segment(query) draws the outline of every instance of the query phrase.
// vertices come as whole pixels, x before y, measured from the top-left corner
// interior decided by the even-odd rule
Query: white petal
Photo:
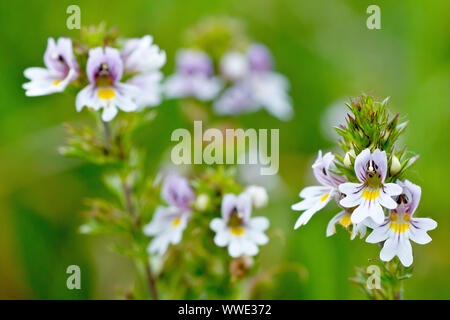
[[[382,208],[379,203],[375,200],[370,201],[366,200],[362,200],[361,204],[353,211],[351,218],[352,223],[356,224],[360,223],[369,217],[377,224],[383,223],[385,217],[384,212]]]
[[[243,254],[241,245],[240,240],[236,239],[231,239],[231,241],[228,247],[228,251],[231,257],[236,258],[242,255]]]
[[[90,84],[84,88],[77,94],[76,99],[76,109],[78,112],[81,111],[84,106],[87,106],[95,109],[98,110],[98,108],[95,90],[94,89],[94,85]]]
[[[111,105],[103,108],[102,116],[102,120],[106,122],[108,122],[110,121],[117,115],[118,111],[117,107],[115,105]]]
[[[309,186],[311,187],[307,187],[302,190],[299,195],[302,198],[309,198],[320,197],[327,193],[331,192],[331,188],[326,186]]]
[[[387,223],[383,225],[374,229],[371,233],[366,239],[366,242],[371,243],[378,243],[382,241],[384,241],[389,238],[389,229],[390,225],[391,224]]]
[[[320,198],[318,201],[313,207],[304,212],[298,219],[294,227],[294,229],[296,229],[303,225],[305,225],[311,218],[316,212],[320,210],[327,205],[331,198],[329,195],[323,202]]]
[[[263,73],[259,73],[251,76],[251,86],[254,99],[260,104],[271,114],[281,120],[286,121],[291,119],[293,115],[293,111],[290,97],[287,92],[288,87],[289,87],[287,79],[283,76],[277,73],[271,72],[267,72]]]
[[[381,224],[383,223],[385,218],[385,214],[383,209],[379,203],[380,202],[374,201],[373,200],[370,206],[370,212],[369,217],[377,224]]]
[[[159,236],[155,238],[150,242],[148,249],[147,249],[149,253],[156,253],[161,256],[166,252],[169,244],[168,238],[165,236]]]
[[[270,224],[268,219],[265,217],[255,217],[250,219],[250,225],[251,229],[257,230],[259,231],[263,231],[267,229],[268,229],[269,225]]]
[[[368,227],[372,229],[375,229],[381,226],[381,224],[375,223],[372,218],[369,217],[367,218],[360,223],[363,224]]]
[[[48,69],[40,67],[29,67],[31,68],[27,68],[24,72],[24,76],[29,79],[31,80],[46,79],[51,75],[50,71]]]
[[[381,251],[380,252],[380,258],[381,260],[386,262],[392,260],[392,259],[397,253],[398,241],[394,238],[388,238],[385,242],[383,247]]]
[[[398,249],[398,254],[397,254],[402,264],[406,267],[410,266],[413,262],[412,248],[409,239],[404,236],[402,236],[400,240],[399,246]]]
[[[214,218],[210,223],[210,228],[216,232],[219,232],[225,229],[225,223],[223,219],[219,218]]]
[[[169,76],[163,86],[166,95],[170,98],[177,98],[182,97],[186,94],[187,90],[187,85],[185,77],[182,76],[177,74],[176,74]]]
[[[359,181],[364,182],[366,178],[366,169],[365,167],[367,163],[370,159],[371,158],[371,154],[370,149],[367,148],[360,153],[359,153],[355,159],[355,163],[354,168]]]
[[[410,230],[409,231],[409,238],[416,243],[421,244],[426,244],[432,241],[432,239],[427,233],[425,230],[418,229],[411,226]]]
[[[230,241],[229,231],[219,231],[214,238],[214,242],[217,246],[222,247],[227,246]]]
[[[115,90],[117,95],[115,99],[115,103],[117,107],[123,111],[127,112],[136,111],[138,107],[137,106],[133,100],[140,92],[138,88],[133,85],[119,83],[121,84],[116,84],[116,90]]]
[[[344,212],[346,211],[341,211],[332,218],[329,222],[327,226],[326,235],[328,237],[336,233],[336,226],[335,226],[342,218],[346,213]]]
[[[259,251],[259,250],[255,243],[247,239],[243,239],[242,244],[242,252],[247,255],[252,256],[256,255]]]
[[[411,221],[416,227],[426,231],[432,230],[436,228],[437,226],[437,222],[432,219],[428,218],[413,218]]]
[[[171,237],[171,243],[175,245],[176,244],[180,243],[180,242],[182,238],[183,230],[185,228],[180,228],[178,229],[173,231]]]
[[[351,218],[352,223],[356,224],[359,223],[360,223],[369,216],[369,213],[366,207],[362,204],[356,208],[353,212]]]
[[[397,202],[392,199],[391,195],[382,190],[381,190],[379,198],[377,199],[380,204],[384,207],[391,210],[397,208],[398,205]]]
[[[205,101],[213,99],[219,92],[222,86],[221,81],[217,78],[213,78],[202,76],[198,76],[194,77],[191,77],[190,81],[191,81],[190,85],[192,86],[193,95],[199,99]]]
[[[357,194],[358,192],[361,188],[361,184],[357,183],[346,182],[348,183],[343,183],[339,185],[339,191],[347,195],[348,196],[353,194]]]
[[[400,195],[402,192],[402,187],[397,184],[393,183],[388,183],[384,184],[384,191],[389,195],[393,196]]]
[[[320,202],[320,197],[315,197],[313,198],[308,198],[301,201],[291,206],[291,209],[296,211],[300,211],[307,210],[312,208],[316,205],[319,200]]]
[[[339,204],[344,207],[347,208],[351,208],[359,205],[362,203],[361,192],[357,195],[349,195],[344,198],[340,200]]]
[[[263,232],[256,230],[249,230],[248,232],[248,236],[250,240],[259,245],[264,245],[268,243],[269,239]]]

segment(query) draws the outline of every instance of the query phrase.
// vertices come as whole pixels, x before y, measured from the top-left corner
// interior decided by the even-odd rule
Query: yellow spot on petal
[[[329,195],[330,194],[326,194],[322,196],[320,200],[322,202],[324,202],[326,199],[327,201],[327,199]]]
[[[55,86],[57,86],[60,82],[61,84],[62,80],[55,80],[55,82],[54,80],[52,84]]]
[[[380,190],[378,189],[371,191],[373,190],[369,190],[365,189],[364,190],[362,194],[362,198],[363,198],[370,201],[370,200],[374,200],[378,198],[380,193]]]
[[[339,222],[342,226],[347,227],[351,224],[351,217],[348,215],[344,215],[340,221],[341,222]]]
[[[410,220],[410,215],[409,214],[405,214],[405,216],[403,218],[404,221],[409,222]]]
[[[115,93],[114,89],[108,88],[104,89],[98,89],[97,94],[100,99],[108,100],[113,98],[115,97]]]
[[[177,227],[180,223],[181,222],[181,218],[180,217],[176,217],[176,218],[172,220],[172,225],[173,227]]]
[[[405,231],[410,229],[410,228],[409,224],[405,223],[398,223],[394,222],[390,224],[390,229],[394,230],[395,233],[404,233]]]
[[[231,232],[233,235],[240,236],[244,234],[245,233],[245,229],[242,227],[231,227]]]
[[[398,217],[397,214],[393,213],[392,215],[391,213],[390,220],[393,221],[397,221]]]

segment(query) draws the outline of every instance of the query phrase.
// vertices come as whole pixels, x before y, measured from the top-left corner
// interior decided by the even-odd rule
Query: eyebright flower
[[[210,100],[214,98],[222,88],[222,84],[219,78],[213,76],[213,65],[211,60],[208,55],[201,51],[189,50],[182,50],[177,53],[176,57],[177,69],[176,73],[168,77],[165,84],[165,91],[168,97],[173,98],[190,97],[194,97],[200,100]]]
[[[148,249],[148,253],[156,253],[160,255],[164,254],[170,244],[177,244],[181,241],[183,232],[191,216],[192,209],[191,204],[195,199],[195,195],[186,178],[176,175],[169,175],[164,181],[162,189],[162,197],[169,205],[169,207],[159,206],[156,210],[152,221],[144,227],[144,234],[148,236],[152,236],[156,237],[150,243]]]
[[[391,197],[401,194],[401,187],[393,183],[384,183],[387,171],[387,160],[385,151],[381,151],[376,149],[372,154],[369,149],[365,149],[356,157],[354,169],[357,177],[360,183],[352,183],[350,182],[339,185],[339,191],[347,196],[339,202],[343,207],[350,208],[356,207],[352,214],[351,219],[353,223],[357,224],[369,217],[377,224],[383,223],[385,215],[382,206],[388,209],[395,209],[398,205]]]
[[[173,174],[166,177],[163,184],[162,189],[162,196],[165,201],[171,206],[177,207],[181,209],[191,211],[191,205],[195,200],[195,195],[193,190],[189,184],[188,180],[181,176]]]
[[[53,38],[49,38],[46,51],[44,55],[44,63],[47,68],[34,67],[25,69],[24,76],[31,81],[23,85],[27,96],[37,96],[50,94],[63,91],[67,86],[68,84],[77,79],[79,72],[79,67],[72,50],[72,39],[60,37],[56,43]]]
[[[345,210],[343,210],[337,214],[332,218],[328,224],[326,232],[326,236],[328,237],[336,233],[336,224],[340,224],[347,229],[352,225],[351,218],[351,213]],[[360,239],[364,237],[367,231],[367,226],[362,222],[358,224],[353,224],[351,235],[351,241],[360,233]]]
[[[264,217],[255,217],[251,218],[252,204],[252,200],[248,194],[243,193],[238,196],[231,194],[224,195],[221,207],[222,218],[216,218],[211,221],[210,226],[216,233],[214,241],[218,246],[223,247],[228,246],[228,251],[231,257],[235,258],[245,254],[252,256],[256,255],[259,250],[257,245],[265,245],[268,241],[268,237],[263,233],[269,226],[269,220]]]
[[[125,43],[123,48],[121,51],[121,56],[123,60],[124,71],[128,73],[143,73],[152,72],[161,68],[166,62],[166,55],[165,51],[160,49],[156,44],[153,44],[153,36],[147,35],[141,38],[128,39]]]
[[[338,186],[342,183],[346,181],[345,177],[336,174],[331,171],[336,168],[334,162],[335,156],[330,152],[326,153],[322,158],[322,152],[319,151],[318,157],[312,167],[314,175],[321,186],[312,186],[304,188],[299,195],[303,200],[296,204],[292,205],[291,209],[298,211],[306,210],[298,219],[294,227],[295,230],[308,222],[313,215],[327,205],[330,200],[339,195]]]
[[[291,100],[287,92],[289,88],[289,83],[283,75],[272,71],[272,58],[268,49],[264,45],[256,44],[249,48],[246,55],[235,52],[230,53],[224,56],[221,63],[221,69],[223,76],[234,83],[219,98],[214,105],[214,109],[216,113],[229,115],[255,111],[259,109],[264,108],[272,115],[282,120],[289,120],[292,116],[293,112],[291,104]]]
[[[155,212],[152,221],[144,227],[143,231],[145,235],[154,237],[147,248],[148,252],[152,254],[155,253],[161,256],[165,253],[171,243],[175,245],[181,241],[183,232],[187,225],[188,220],[190,216],[188,212],[182,211],[176,207],[170,207],[158,206]]]
[[[380,259],[384,261],[389,261],[396,256],[398,256],[402,264],[407,267],[413,263],[413,259],[412,248],[409,240],[421,244],[427,244],[432,240],[426,232],[436,228],[437,224],[433,219],[427,218],[415,218],[413,215],[418,206],[421,195],[421,188],[407,180],[402,183],[399,179],[396,184],[402,188],[401,194],[395,198],[398,204],[397,208],[390,210],[390,215],[386,218],[382,224],[375,228],[370,235],[366,238],[366,242],[375,243],[385,241],[382,249],[380,253]]]
[[[135,111],[138,107],[133,100],[139,90],[134,86],[120,82],[123,72],[123,63],[120,56],[120,52],[116,49],[108,47],[104,48],[99,47],[89,50],[89,57],[87,63],[87,74],[90,84],[80,91],[76,98],[76,108],[78,112],[85,106],[98,110],[103,107],[102,120],[107,122],[113,119],[118,112],[118,108],[126,112]]]
[[[134,75],[125,82],[140,89],[136,96],[135,101],[139,109],[146,107],[159,105],[161,102],[162,88],[161,83],[163,76],[160,70],[166,62],[166,53],[153,43],[153,36],[147,35],[141,38],[130,39],[126,41],[121,51],[121,55],[124,66],[124,72]]]

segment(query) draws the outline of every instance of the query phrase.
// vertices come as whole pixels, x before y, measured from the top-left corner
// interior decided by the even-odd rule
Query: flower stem
[[[158,293],[156,285],[156,280],[154,276],[153,275],[150,264],[148,260],[146,260],[145,265],[146,273],[148,278],[148,282],[150,291],[150,295],[153,300],[158,300]]]
[[[131,217],[133,218],[135,227],[139,227],[140,222],[139,217],[136,213],[135,207],[133,203],[132,196],[132,190],[125,180],[122,180],[122,187],[124,194],[126,208]],[[158,294],[156,284],[156,280],[154,276],[148,259],[145,259],[144,263],[146,275],[148,279],[148,284],[151,298],[154,300],[158,300]]]
[[[104,136],[105,141],[106,149],[108,152],[109,153],[111,149],[111,129],[109,123],[102,120]]]
[[[122,187],[124,195],[125,203],[126,208],[128,212],[133,219],[135,225],[136,227],[139,223],[139,218],[136,214],[136,213],[132,198],[132,191],[130,187],[126,182],[125,180],[122,180]]]

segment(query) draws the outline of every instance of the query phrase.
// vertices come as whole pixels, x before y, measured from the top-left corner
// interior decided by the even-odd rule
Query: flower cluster
[[[71,84],[80,88],[84,86],[78,93],[76,99],[76,110],[81,111],[85,106],[94,110],[102,110],[102,120],[107,122],[113,119],[117,114],[119,109],[125,112],[137,111],[145,107],[158,105],[161,101],[161,86],[162,74],[159,70],[166,63],[166,54],[155,45],[151,36],[147,35],[141,38],[129,39],[125,40],[121,46],[116,41],[116,47],[108,45],[81,49],[82,53],[77,56],[71,39],[61,37],[56,42],[53,38],[49,38],[47,48],[44,55],[44,63],[47,68],[34,67],[26,69],[24,74],[30,81],[23,85],[27,96],[45,95],[63,91]],[[82,60],[87,62],[85,68],[80,68]]]
[[[412,247],[409,240],[424,245],[432,240],[426,232],[437,227],[437,222],[428,218],[418,218],[413,216],[419,204],[422,189],[406,179],[402,180],[400,173],[414,160],[406,159],[401,164],[394,150],[392,137],[397,137],[405,125],[395,125],[397,117],[389,123],[384,122],[386,102],[376,104],[370,96],[361,97],[359,101],[348,105],[352,113],[349,117],[348,128],[342,127],[337,130],[344,138],[342,144],[345,150],[349,150],[344,157],[338,157],[329,152],[324,155],[319,150],[319,155],[312,167],[315,176],[320,185],[303,188],[299,196],[305,199],[291,206],[293,210],[304,211],[295,223],[295,229],[307,223],[314,214],[323,208],[333,199],[342,210],[332,218],[328,225],[326,233],[328,237],[336,233],[336,224],[341,225],[351,231],[351,239],[355,238],[358,233],[362,239],[366,234],[368,228],[373,229],[366,242],[373,243],[384,242],[380,255],[380,259],[387,262],[397,256],[406,268],[413,263]],[[373,129],[363,128],[371,121],[378,122],[378,126],[368,126]],[[351,134],[352,130],[359,130],[353,139]],[[361,135],[366,139],[365,143],[361,143]],[[389,167],[388,157],[391,159]],[[384,146],[384,150],[379,150]]]
[[[262,187],[251,186],[239,195],[225,194],[222,199],[221,206],[221,218],[213,218],[210,223],[210,227],[216,234],[214,238],[215,244],[220,247],[228,247],[229,255],[234,258],[244,255],[253,256],[259,252],[257,245],[263,245],[267,243],[268,239],[264,232],[269,226],[269,220],[264,217],[251,217],[253,207],[258,208],[267,203],[267,194]],[[153,238],[148,247],[148,253],[156,253],[161,256],[167,251],[169,244],[177,245],[181,241],[183,232],[193,217],[193,211],[204,209],[204,205],[199,204],[200,196],[196,198],[194,190],[187,179],[181,176],[172,174],[165,178],[162,188],[162,198],[169,206],[158,206],[154,214],[151,222],[144,227],[144,234]]]
[[[116,116],[119,110],[126,112],[139,111],[144,108],[159,105],[163,97],[172,98],[194,98],[203,102],[212,101],[214,113],[221,115],[235,115],[265,109],[274,116],[283,120],[289,120],[293,114],[291,100],[288,94],[289,82],[284,76],[273,70],[273,58],[268,48],[261,44],[255,43],[239,49],[231,47],[224,52],[218,62],[213,61],[206,51],[195,47],[178,50],[176,57],[176,72],[164,79],[160,69],[166,64],[166,53],[153,43],[153,36],[147,35],[143,37],[123,40],[114,38],[106,44],[90,46],[62,36],[56,41],[50,37],[44,56],[44,63],[47,68],[34,67],[26,69],[24,74],[30,81],[23,85],[27,96],[39,96],[63,91],[70,85],[77,89],[76,110],[80,111],[85,107],[98,111],[102,109],[102,120],[108,122]]]
[[[238,78],[229,79],[229,55],[224,55],[223,74],[216,76],[213,71],[218,70],[218,62],[201,49],[182,49],[176,55],[176,73],[164,80],[160,70],[166,62],[166,53],[153,43],[151,35],[130,39],[120,38],[114,28],[107,30],[104,24],[97,27],[82,28],[79,40],[62,37],[56,40],[50,37],[44,56],[45,68],[34,67],[26,69],[24,73],[29,82],[23,85],[27,96],[37,96],[66,91],[76,92],[75,106],[78,112],[87,107],[97,119],[97,127],[85,126],[79,129],[67,124],[70,134],[67,145],[61,149],[63,154],[101,165],[104,170],[103,182],[115,199],[87,199],[86,222],[78,229],[84,234],[116,234],[125,236],[131,241],[127,246],[115,245],[116,251],[133,258],[142,277],[148,280],[148,291],[143,296],[152,298],[169,297],[230,297],[237,293],[236,280],[250,274],[255,262],[253,258],[270,239],[264,233],[270,225],[266,217],[251,217],[253,209],[265,207],[269,198],[264,188],[254,185],[244,188],[236,179],[234,170],[223,167],[209,168],[198,174],[192,170],[192,180],[177,174],[167,174],[162,184],[146,170],[146,148],[135,143],[133,133],[154,118],[154,112],[146,111],[115,119],[119,112],[137,112],[149,107],[159,105],[164,97],[175,98],[193,98],[198,101],[211,101],[225,94],[232,81],[256,82],[257,74],[261,79],[273,76],[271,58],[266,47],[251,47],[245,55],[245,72]],[[271,108],[270,102],[255,91],[251,93],[254,103]],[[173,290],[169,288],[181,278],[189,285]],[[131,294],[142,296],[137,288]],[[197,277],[199,269],[203,270],[201,279]],[[204,280],[209,281],[208,285],[198,285]],[[220,268],[210,268],[205,265],[214,265]]]
[[[235,51],[226,53],[220,62],[220,72],[229,85],[223,93],[214,103],[214,109],[217,114],[237,114],[255,111],[261,109],[265,109],[272,115],[282,120],[288,120],[292,117],[293,113],[290,97],[287,92],[289,88],[289,83],[287,79],[279,73],[273,71],[273,58],[268,48],[261,44],[253,44],[243,53]]]
[[[258,43],[249,43],[237,40],[238,36],[232,32],[235,25],[229,21],[222,21],[221,27],[205,25],[190,31],[199,37],[185,49],[179,50],[176,56],[176,72],[167,78],[165,85],[165,92],[169,98],[184,98],[189,97],[204,101],[211,101],[215,113],[219,115],[235,115],[252,112],[264,109],[274,116],[282,120],[289,120],[293,114],[291,99],[288,93],[289,83],[285,76],[274,71],[274,60],[270,51],[265,45]],[[226,29],[229,33],[224,39],[236,39],[230,43],[209,43],[214,37],[214,32],[224,32]]]

